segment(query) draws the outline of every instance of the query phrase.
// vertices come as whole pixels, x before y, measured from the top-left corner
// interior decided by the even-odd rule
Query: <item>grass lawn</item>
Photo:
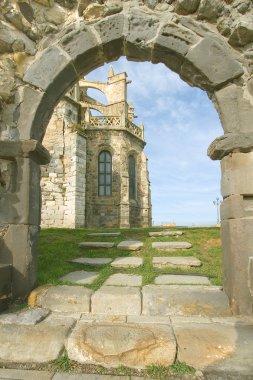
[[[221,251],[220,228],[212,228],[176,228],[185,232],[184,235],[177,237],[164,237],[152,238],[148,236],[148,231],[158,231],[162,228],[142,228],[122,229],[120,236],[116,238],[106,237],[90,237],[86,235],[91,232],[108,231],[119,231],[119,229],[45,229],[41,231],[38,247],[39,251],[38,270],[38,285],[49,284],[71,284],[69,283],[60,281],[59,278],[75,270],[95,271],[99,272],[99,278],[91,285],[84,285],[96,291],[110,275],[114,273],[120,273],[137,274],[143,276],[143,285],[152,284],[156,276],[160,274],[183,272],[201,274],[210,276],[211,283],[215,285],[222,285],[222,266]],[[74,259],[80,257],[108,257],[115,258],[121,256],[132,256],[143,257],[144,261],[143,266],[135,269],[121,270],[116,270],[111,268],[110,264],[96,267],[82,264],[69,263],[68,260]],[[169,269],[155,269],[152,265],[152,257],[157,256],[193,256],[201,260],[202,266],[198,268],[194,268],[187,270],[167,268]],[[179,250],[172,252],[159,251],[151,248],[152,241],[186,241],[192,243],[193,247],[187,250]],[[111,241],[115,243],[115,248],[107,249],[79,249],[78,244],[83,241]],[[144,244],[143,248],[139,251],[134,252],[122,251],[116,248],[116,245],[123,240],[141,240]]]

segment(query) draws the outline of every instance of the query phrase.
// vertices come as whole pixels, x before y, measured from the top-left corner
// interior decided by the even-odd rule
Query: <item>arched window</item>
[[[112,194],[112,157],[110,152],[108,151],[103,151],[99,153],[98,166],[98,195],[101,196],[111,196]]]
[[[130,155],[128,160],[129,168],[129,199],[136,199],[136,164],[135,159],[133,155]]]

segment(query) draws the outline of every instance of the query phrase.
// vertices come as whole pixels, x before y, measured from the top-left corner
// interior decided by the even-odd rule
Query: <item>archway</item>
[[[15,297],[27,294],[35,284],[36,240],[40,216],[39,164],[48,161],[48,154],[40,143],[44,135],[46,126],[55,106],[64,93],[83,75],[106,62],[112,61],[124,55],[130,60],[160,62],[175,71],[187,82],[208,92],[220,115],[225,134],[211,145],[209,152],[211,159],[222,159],[222,193],[224,200],[222,207],[222,234],[224,261],[224,272],[225,290],[229,297],[234,313],[249,315],[252,311],[252,300],[249,287],[249,257],[253,255],[252,232],[253,227],[251,206],[253,191],[252,182],[252,138],[250,117],[253,113],[250,94],[245,84],[247,79],[246,68],[238,59],[238,55],[219,34],[211,29],[205,29],[200,22],[186,22],[185,17],[173,19],[173,15],[169,10],[164,18],[159,18],[156,13],[141,7],[131,7],[103,19],[96,18],[88,23],[79,19],[51,37],[50,45],[40,52],[23,77],[22,96],[18,121],[19,141],[1,141],[1,158],[10,161],[11,171],[17,171],[17,186],[9,195],[8,191],[1,200],[5,217],[4,222],[10,226],[4,238],[3,252],[11,252],[14,270],[13,287]]]

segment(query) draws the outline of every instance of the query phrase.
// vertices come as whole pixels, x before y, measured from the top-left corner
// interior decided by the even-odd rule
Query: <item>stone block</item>
[[[155,40],[152,55],[152,62],[156,63],[159,62],[163,62],[167,66],[173,70],[177,72],[183,63],[185,55],[187,54],[191,46],[195,45],[201,38],[197,35],[189,30],[189,29],[171,22],[163,26],[158,36]]]
[[[53,107],[66,91],[70,85],[76,82],[79,78],[78,73],[77,73],[73,64],[72,57],[65,52],[62,48],[55,45],[53,45],[46,49],[38,55],[36,59],[28,69],[24,76],[24,81],[34,86],[47,92],[51,101],[52,101]]]
[[[159,26],[159,19],[152,15],[148,15],[147,13],[143,13],[137,8],[132,8],[131,12],[128,16],[128,26],[126,29],[126,38],[125,53],[126,57],[130,60],[139,61],[151,61],[151,51],[152,41],[156,36]]]
[[[106,61],[111,61],[116,60],[123,55],[124,27],[124,14],[118,14],[106,17],[102,20],[95,24],[94,27],[100,38],[101,39],[103,52],[106,59]]]
[[[252,196],[231,195],[224,199],[222,203],[221,204],[221,219],[223,220],[230,219],[249,218],[253,217],[253,196]]]
[[[13,369],[5,369],[1,368],[0,371],[0,379],[3,380],[12,380],[10,379],[17,380],[32,380],[36,379],[43,380],[51,380],[53,375],[53,373],[52,372],[42,371],[31,370]]]
[[[197,11],[200,1],[201,0],[177,0],[175,7],[175,12],[185,15],[193,13]]]
[[[104,323],[89,325],[82,323],[78,323],[67,341],[66,346],[69,358],[83,364],[101,365],[109,368],[121,365],[134,368],[144,368],[148,365],[158,365],[168,366],[174,362],[176,354],[176,343],[171,326],[147,324],[143,326],[135,324],[116,324]]]
[[[237,315],[252,315],[252,298],[249,290],[248,277],[248,269],[249,259],[253,254],[253,236],[252,232],[253,228],[253,219],[249,218],[249,219],[244,218],[242,219],[235,219],[223,220],[221,225],[223,260],[224,285],[224,289],[229,298],[233,313]]]
[[[122,315],[141,315],[141,296],[140,289],[133,287],[123,287],[107,286],[103,286],[97,291],[93,295],[91,301],[91,312],[97,314]]]
[[[198,285],[194,286],[186,285],[147,285],[142,288],[143,301],[142,314],[154,316],[156,315],[163,316],[177,315],[210,317],[217,316],[226,316],[231,315],[228,303],[228,300],[224,292],[223,293],[219,287],[202,286]]]
[[[210,324],[200,324],[188,323],[174,326],[174,330],[178,346],[178,360],[198,369],[207,370],[207,377],[209,378],[208,373],[214,371],[219,373],[218,378],[227,378],[231,372],[234,379],[244,378],[250,378],[253,372],[253,364],[251,358],[253,350],[252,341],[253,343],[253,331],[252,326],[233,326],[222,324],[208,323]]]
[[[15,313],[11,313],[0,315],[0,324],[8,324],[27,325],[35,325],[45,319],[49,314],[49,310],[38,308],[33,308],[21,312],[16,314]]]
[[[112,275],[105,281],[104,285],[117,286],[141,286],[142,284],[142,276],[135,275],[131,275],[118,273]]]
[[[231,195],[247,195],[245,196],[253,195],[253,152],[248,153],[233,153],[228,156],[224,157],[221,161],[222,176],[221,183],[221,192],[223,197],[227,197]]]
[[[182,231],[172,231],[162,230],[164,231],[149,232],[149,236],[151,237],[168,236],[180,236],[184,234],[184,232]]]
[[[178,241],[179,242],[153,242],[152,244],[152,248],[160,250],[167,250],[184,249],[189,249],[193,246],[192,245],[191,243]]]
[[[9,264],[0,264],[0,296],[7,296],[11,295],[11,286],[12,270],[12,266]]]
[[[201,0],[198,12],[198,15],[197,15],[199,19],[203,19],[207,20],[211,22],[215,22],[222,13],[224,8],[223,4],[220,3],[219,0]]]
[[[170,257],[163,256],[159,257],[153,257],[152,263],[155,268],[161,268],[159,269],[166,268],[179,268],[188,269],[192,267],[197,267],[201,266],[201,264],[200,260],[194,257],[188,256],[182,257],[184,256],[180,256]]]
[[[204,38],[196,45],[190,49],[185,58],[185,61],[181,69],[180,75],[183,79],[192,84],[206,89],[210,89],[218,87],[227,83],[238,77],[242,76],[244,71],[242,66],[235,58],[232,51],[224,42],[223,40],[220,41],[216,38],[208,37]]]
[[[75,259],[70,261],[70,262],[82,264],[87,265],[95,266],[104,265],[109,263],[113,260],[110,258],[95,258],[82,257]]]
[[[121,250],[125,250],[132,251],[140,250],[143,246],[143,242],[138,241],[134,241],[128,240],[127,241],[123,241],[118,244],[117,248]]]
[[[252,25],[253,21],[253,17],[250,18],[246,16],[247,17],[242,17],[242,19],[237,22],[236,23],[236,24],[233,28],[228,41],[232,46],[241,47],[253,42],[253,27]]]
[[[211,159],[216,160],[220,160],[224,157],[233,152],[238,152],[247,153],[251,151],[253,146],[253,133],[241,133],[228,133],[222,136],[215,139],[211,144],[208,149],[208,155]]]
[[[91,71],[104,63],[104,59],[102,51],[98,46],[98,42],[94,34],[93,34],[88,26],[81,22],[79,26],[72,25],[62,34],[63,36],[60,40],[60,45],[72,59],[76,70],[79,75],[83,74],[84,70],[88,72]]]
[[[78,271],[74,271],[76,272],[72,272],[60,278],[61,281],[73,282],[73,283],[82,285],[87,284],[92,284],[99,276],[100,275],[96,272]]]
[[[143,265],[143,259],[139,257],[118,257],[120,258],[116,258],[111,264],[112,267],[116,269],[122,269],[135,268],[139,267]]]
[[[182,275],[161,275],[157,277],[156,276],[154,283],[158,285],[176,284],[199,285],[211,285],[211,284],[208,278],[204,276],[200,276]]]
[[[90,301],[93,291],[90,289],[79,286],[53,286],[48,289],[37,296],[36,305],[40,307],[46,308],[55,312],[79,312],[86,313],[90,312]]]
[[[117,237],[121,235],[121,232],[100,232],[96,233],[91,233],[87,234],[87,236],[100,237]]]
[[[0,362],[8,362],[25,363],[29,362],[36,363],[44,363],[58,359],[64,348],[64,342],[74,322],[66,321],[64,324],[63,320],[61,324],[53,323],[55,324],[39,324],[34,326],[30,326],[11,324],[4,324],[0,325],[0,342],[8,342],[8,344],[0,344]]]
[[[36,46],[34,42],[29,38],[22,31],[18,30],[11,25],[7,22],[6,22],[2,20],[0,22],[0,52],[1,54],[6,53],[12,53],[13,51],[13,45],[15,44],[17,48],[17,41],[18,41],[21,48],[21,51],[24,51],[30,55],[34,55],[36,52]]]
[[[213,100],[217,105],[218,110],[222,125],[225,133],[252,133],[252,127],[253,109],[249,99],[244,95],[244,91],[241,87],[234,84],[232,84],[220,90],[219,90],[214,93]]]

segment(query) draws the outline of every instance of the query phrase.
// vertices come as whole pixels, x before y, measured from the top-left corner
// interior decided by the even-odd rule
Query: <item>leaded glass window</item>
[[[108,151],[103,151],[99,154],[98,165],[98,195],[101,196],[111,196],[112,194],[112,160],[111,153]]]
[[[129,164],[129,199],[136,199],[136,164],[134,156],[130,155],[129,158],[128,162]]]

